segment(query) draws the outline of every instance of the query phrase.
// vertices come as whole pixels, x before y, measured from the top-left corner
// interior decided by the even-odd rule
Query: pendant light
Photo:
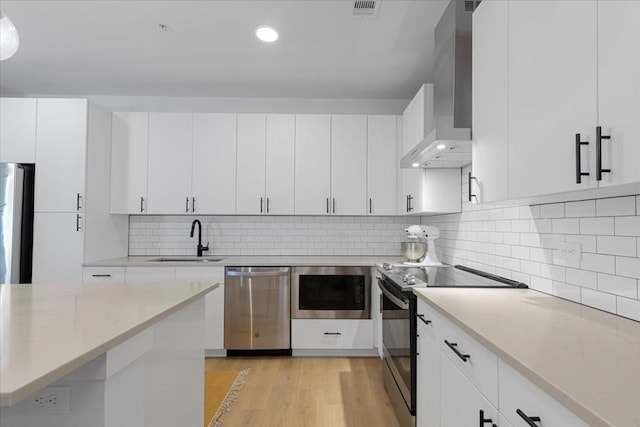
[[[0,62],[8,59],[14,55],[18,49],[19,43],[19,36],[15,26],[9,17],[0,12]]]

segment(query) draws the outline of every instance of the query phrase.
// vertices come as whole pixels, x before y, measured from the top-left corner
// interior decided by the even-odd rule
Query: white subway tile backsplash
[[[581,303],[581,292],[582,288],[580,286],[576,286],[564,283],[557,281],[553,281],[553,289],[552,293],[557,296],[571,301]]]
[[[584,288],[597,289],[597,273],[573,268],[566,268],[566,282],[570,284],[576,285]]]
[[[530,230],[530,221],[528,220],[512,220],[511,223],[511,231],[516,232],[529,232]]]
[[[631,299],[618,296],[617,299],[617,314],[640,322],[640,301],[635,299]]]
[[[600,254],[606,254],[627,256],[634,257],[636,256],[636,247],[637,245],[636,238],[632,237],[602,236],[597,236],[597,252]]]
[[[601,272],[606,273],[615,274],[616,268],[616,261],[614,256],[584,253],[581,260],[580,267],[585,270]]]
[[[630,236],[640,236],[640,216],[630,216],[628,217],[616,217],[615,219],[615,235]],[[614,233],[607,233],[610,234],[614,234]]]
[[[552,219],[552,233],[559,234],[579,234],[579,223],[578,219],[572,218],[567,219]]]
[[[563,282],[566,280],[566,267],[545,263],[541,263],[541,268],[540,273],[541,277]]]
[[[586,200],[588,201],[568,202],[565,205],[565,215],[567,218],[574,217],[595,217],[595,200]]]
[[[622,277],[608,274],[598,273],[597,278],[597,289],[601,291],[635,299],[638,299],[638,281],[632,278]]]
[[[635,278],[640,279],[640,258],[636,258],[616,256],[615,264],[615,268],[616,274],[620,276],[631,277]]]
[[[581,303],[598,309],[614,313],[616,313],[616,296],[614,295],[585,288],[583,288],[581,292]]]
[[[584,252],[596,253],[596,236],[584,235],[566,235],[564,240],[568,243],[580,243],[581,247],[581,251]]]
[[[565,217],[565,203],[556,203],[554,204],[550,204],[540,205],[540,218],[561,218]]]
[[[628,197],[606,198],[596,200],[596,216],[617,216],[636,215],[636,206],[635,199],[632,195]]]
[[[531,282],[530,287],[536,290],[547,293],[553,293],[553,284],[552,280],[547,279],[534,276],[531,276]]]
[[[604,218],[580,218],[580,234],[605,235],[614,235],[614,218],[610,217],[606,217]]]

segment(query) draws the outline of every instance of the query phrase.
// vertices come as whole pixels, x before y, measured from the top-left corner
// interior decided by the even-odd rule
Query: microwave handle
[[[383,287],[383,285],[379,282],[378,284],[381,291],[383,295],[389,299],[395,304],[404,310],[407,310],[409,307],[408,303],[398,298]]]

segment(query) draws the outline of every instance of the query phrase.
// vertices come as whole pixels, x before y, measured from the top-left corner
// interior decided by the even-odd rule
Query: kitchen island
[[[413,290],[425,310],[434,310],[424,318],[432,321],[429,327],[439,328],[437,341],[441,343],[458,335],[453,345],[462,356],[443,346],[441,360],[449,358],[461,367],[480,390],[497,390],[499,398],[493,405],[508,421],[512,416],[518,423],[510,421],[514,426],[522,423],[522,416],[515,411],[516,406],[531,415],[541,415],[543,425],[630,427],[640,427],[640,323],[529,289],[478,289],[426,288]],[[484,372],[481,380],[472,376],[484,351],[486,360],[491,360],[493,378]],[[551,413],[545,418],[544,410],[557,403],[574,414],[562,413],[564,422],[553,422]],[[465,334],[485,348],[474,347]]]
[[[204,295],[217,287],[217,283],[152,283],[147,284],[33,285],[0,285],[0,362],[0,423],[3,427],[20,426],[155,426],[201,425],[202,421],[204,353],[203,341],[205,308]]]

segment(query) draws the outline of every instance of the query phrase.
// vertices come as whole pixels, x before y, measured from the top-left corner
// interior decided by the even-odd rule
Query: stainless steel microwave
[[[370,319],[371,281],[371,274],[370,267],[293,267],[291,281],[291,312],[292,318],[301,319],[315,318],[328,319]]]

